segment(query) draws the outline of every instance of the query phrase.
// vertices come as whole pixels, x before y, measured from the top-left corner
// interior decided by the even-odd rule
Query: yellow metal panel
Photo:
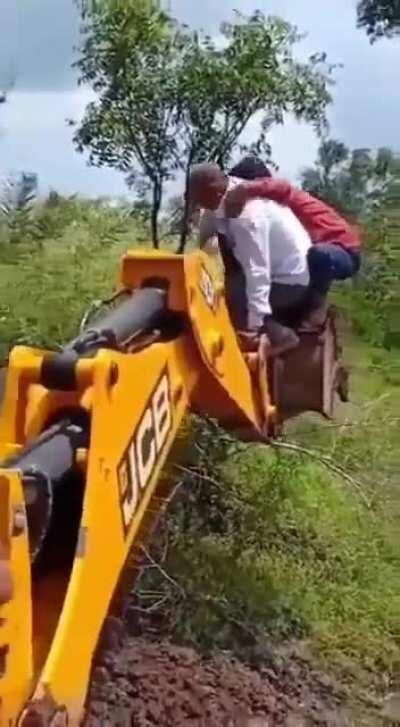
[[[251,422],[256,426],[261,427],[263,413],[259,396],[260,391],[255,391],[249,370],[239,347],[238,341],[231,323],[225,302],[223,285],[217,276],[216,268],[204,253],[198,251],[184,257],[185,279],[188,301],[188,308],[194,335],[204,363],[223,389],[226,396],[238,410],[238,419],[241,413],[242,424]],[[207,387],[201,393],[205,406],[207,402]],[[223,410],[221,410],[221,419],[223,419]]]
[[[265,424],[264,415],[269,403],[261,400],[259,390],[254,388],[251,376],[241,351],[225,304],[223,282],[214,261],[200,250],[183,256],[168,252],[150,251],[129,251],[122,259],[120,284],[125,287],[139,287],[146,278],[154,276],[168,280],[170,284],[168,303],[173,310],[184,312],[189,316],[193,335],[198,346],[201,357],[209,375],[201,377],[201,393],[195,394],[193,403],[196,408],[212,415],[220,414],[222,421],[225,413],[230,421],[238,426],[251,424],[259,429]]]
[[[122,355],[103,352],[98,356],[93,393],[93,413],[91,445],[79,546],[65,603],[51,651],[33,698],[50,698],[57,706],[68,705],[71,724],[77,724],[85,696],[92,659],[101,627],[122,567],[155,490],[161,470],[188,406],[191,387],[195,384],[196,374],[186,366],[191,357],[184,340],[170,344],[155,346],[136,355]],[[119,368],[119,379],[114,388],[109,386],[110,365],[113,361]]]
[[[12,572],[14,584],[14,595],[11,601],[0,608],[0,651],[3,672],[0,676],[0,723],[1,727],[15,724],[15,719],[28,696],[32,685],[32,626],[30,565],[24,500],[20,478],[18,473],[0,470],[0,538],[9,556],[9,564]]]
[[[185,256],[155,252],[125,254],[119,278],[123,287],[138,288],[149,278],[166,280],[169,288],[168,303],[171,309],[182,314],[186,331],[173,341],[154,344],[137,353],[100,352],[93,358],[80,361],[76,368],[78,390],[70,394],[46,390],[40,383],[40,372],[45,352],[23,347],[16,348],[11,356],[0,430],[0,457],[17,452],[42,430],[51,416],[72,404],[86,409],[91,414],[91,438],[88,452],[83,509],[76,552],[71,573],[56,573],[34,585],[31,616],[30,569],[26,543],[13,555],[12,570],[26,602],[29,629],[12,635],[12,643],[22,654],[21,671],[10,671],[15,684],[0,680],[0,695],[5,697],[4,684],[15,697],[4,701],[13,719],[22,708],[27,695],[27,673],[38,668],[33,696],[20,722],[23,726],[33,704],[48,721],[65,708],[72,726],[79,724],[98,636],[107,614],[112,596],[129,552],[137,546],[160,505],[157,495],[162,493],[161,471],[188,408],[216,416],[224,423],[261,430],[269,413],[267,387],[252,376],[241,351],[225,305],[222,285],[215,267],[203,253],[195,252]],[[6,471],[4,475],[16,488],[14,496],[22,502],[21,482]],[[79,462],[85,472],[85,452],[79,452]],[[21,624],[22,611],[15,610],[15,623]]]

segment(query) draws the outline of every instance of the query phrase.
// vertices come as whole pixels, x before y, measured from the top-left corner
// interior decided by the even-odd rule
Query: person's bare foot
[[[246,202],[247,190],[247,186],[246,182],[242,182],[241,184],[228,191],[225,197],[224,203],[225,207],[225,213],[228,218],[232,219],[236,218],[240,216],[242,212]]]
[[[271,345],[270,355],[276,357],[296,348],[299,344],[299,338],[293,329],[283,325],[272,318],[269,318],[265,323],[264,330],[267,335]]]
[[[306,317],[302,321],[298,328],[303,331],[314,330],[322,327],[325,323],[327,318],[328,312],[328,302],[325,300],[317,307],[310,311]]]

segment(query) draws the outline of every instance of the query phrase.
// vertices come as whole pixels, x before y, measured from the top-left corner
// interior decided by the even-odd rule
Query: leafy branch
[[[242,137],[252,120],[260,115],[260,131],[255,143],[261,153],[270,156],[266,135],[273,124],[282,123],[285,113],[290,112],[311,123],[320,131],[324,126],[326,109],[331,100],[328,88],[332,80],[333,66],[327,64],[325,54],[316,54],[303,64],[295,60],[292,49],[300,37],[292,26],[279,18],[267,17],[258,11],[247,17],[236,13],[234,21],[221,26],[222,43],[217,43],[202,32],[193,32],[163,11],[156,0],[103,0],[103,2],[84,5],[81,46],[76,64],[81,83],[91,86],[97,99],[88,105],[83,121],[75,130],[74,141],[78,151],[89,153],[89,164],[116,168],[126,175],[129,186],[139,186],[151,195],[151,222],[153,245],[160,245],[159,217],[166,185],[180,173],[187,177],[191,164],[206,159],[226,165],[236,150],[243,150]],[[189,210],[185,204],[179,251],[185,248]]]

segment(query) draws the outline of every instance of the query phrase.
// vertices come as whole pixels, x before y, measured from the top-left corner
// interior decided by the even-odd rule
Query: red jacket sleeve
[[[268,179],[259,179],[253,182],[249,182],[246,187],[251,198],[266,198],[277,202],[284,205],[289,206],[290,199],[293,187],[287,181],[267,178]]]
[[[308,232],[313,243],[328,243],[337,244],[347,249],[357,251],[361,248],[361,238],[359,232],[352,226],[335,210],[325,203],[304,191],[294,187],[285,180],[267,179],[260,179],[246,184],[244,193],[246,201],[257,198],[268,199],[275,201],[290,208]]]

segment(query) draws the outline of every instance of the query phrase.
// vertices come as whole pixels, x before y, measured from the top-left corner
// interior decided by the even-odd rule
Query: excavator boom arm
[[[218,415],[228,423],[262,429],[262,408],[254,395],[251,375],[232,332],[220,285],[206,257],[200,253],[188,257],[141,255],[126,255],[121,268],[121,290],[126,299],[65,347],[60,354],[16,346],[10,357],[0,437],[3,464],[0,474],[4,507],[2,537],[7,546],[15,584],[14,600],[2,607],[5,615],[0,631],[5,657],[2,689],[1,724],[30,724],[33,718],[45,725],[68,718],[68,724],[78,724],[81,717],[96,646],[128,555],[136,551],[152,521],[164,506],[168,495],[163,489],[161,473],[188,409]],[[61,530],[71,531],[64,543],[59,537]],[[23,616],[26,629],[16,637]],[[20,528],[12,523],[20,512]]]
[[[258,351],[243,354],[225,306],[224,289],[211,262],[202,252],[181,256],[165,253],[129,253],[123,258],[116,307],[67,345],[61,353],[18,347],[11,352],[0,429],[0,453],[3,463],[0,470],[0,537],[6,550],[14,581],[14,595],[2,608],[0,627],[0,667],[1,725],[79,725],[82,716],[95,651],[126,563],[140,563],[140,545],[148,536],[170,497],[171,485],[162,472],[188,411],[216,418],[227,429],[249,439],[265,441],[277,432],[278,416],[274,392],[277,369],[269,367],[266,341],[261,342]]]

